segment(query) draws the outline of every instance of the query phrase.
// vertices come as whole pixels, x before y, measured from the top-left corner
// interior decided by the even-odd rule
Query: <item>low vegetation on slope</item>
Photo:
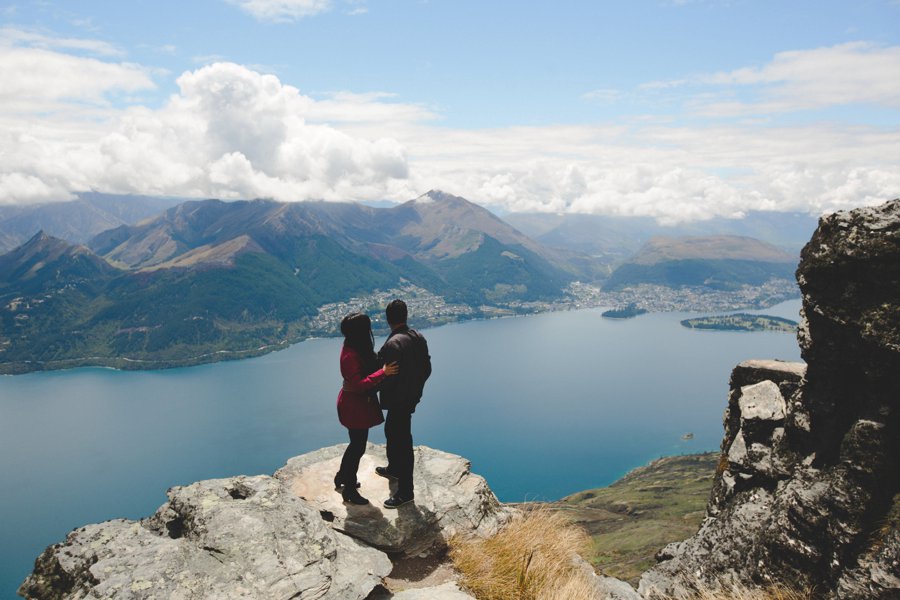
[[[490,539],[456,537],[451,542],[450,557],[461,575],[461,585],[479,600],[599,600],[607,595],[599,593],[588,567],[573,560],[573,553],[587,554],[591,545],[589,538],[581,527],[572,523],[564,512],[548,505],[531,504],[522,506],[525,510],[499,533]],[[811,594],[782,587],[750,588],[742,586],[727,585],[717,590],[700,585],[693,596],[679,600],[810,600]],[[659,461],[635,474],[629,485],[636,485],[634,480],[645,481],[648,470],[659,475],[660,470],[668,472],[687,472],[705,463],[708,454],[691,457],[676,457]],[[697,459],[694,465],[684,462],[684,458]],[[665,596],[654,600],[671,600]]]
[[[592,539],[592,546],[585,558],[603,573],[636,584],[642,572],[655,564],[654,554],[668,543],[685,539],[696,533],[704,514],[719,457],[717,453],[668,457],[657,460],[628,474],[608,487],[580,492],[563,499],[552,506],[588,532]]]

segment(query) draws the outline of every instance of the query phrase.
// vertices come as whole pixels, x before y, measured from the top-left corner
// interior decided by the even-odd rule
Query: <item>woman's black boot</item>
[[[340,473],[337,473],[334,478],[334,487],[335,491],[342,491],[345,486],[345,482]],[[360,483],[357,481],[355,481],[354,485],[355,489],[360,487]]]
[[[356,505],[363,505],[370,504],[368,500],[362,496],[361,496],[356,487],[345,486],[342,491],[342,497],[344,502]]]

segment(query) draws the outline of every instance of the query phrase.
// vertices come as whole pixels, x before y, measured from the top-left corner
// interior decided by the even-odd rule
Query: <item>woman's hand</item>
[[[399,366],[398,362],[392,362],[384,365],[383,370],[386,375],[391,376],[395,375],[399,373]]]

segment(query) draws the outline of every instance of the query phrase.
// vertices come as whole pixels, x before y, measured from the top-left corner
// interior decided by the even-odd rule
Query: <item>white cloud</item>
[[[317,102],[275,78],[232,63],[218,63],[185,73],[176,81],[180,91],[158,110],[132,106],[105,123],[84,124],[80,130],[63,130],[61,124],[52,120],[43,122],[43,127],[13,120],[1,123],[9,133],[0,139],[0,155],[18,157],[0,167],[0,201],[44,200],[56,190],[74,191],[92,189],[122,193],[164,194],[229,198],[271,197],[282,200],[324,199],[329,200],[370,199],[414,194],[404,186],[409,172],[405,149],[396,139],[355,137],[331,126],[309,121],[317,112]],[[348,96],[349,107],[342,109],[337,100],[330,100],[319,114],[350,112],[365,105],[365,96]],[[422,111],[396,103],[369,111],[373,115],[389,116],[394,111],[404,119]],[[47,183],[44,189],[35,185],[35,180]]]
[[[698,75],[690,78],[646,83],[639,88],[645,91],[655,91],[686,87],[695,94],[692,106],[697,113],[707,116],[729,117],[756,114],[773,114],[848,105],[876,105],[896,108],[900,105],[900,46],[885,47],[863,42],[854,42],[828,47],[780,52],[770,62],[760,67],[746,67],[726,72]],[[738,98],[749,93],[754,96],[752,100]],[[697,88],[710,90],[701,93]]]
[[[0,46],[15,46],[24,45],[30,47],[58,50],[72,50],[83,51],[100,56],[115,57],[124,56],[124,51],[104,41],[91,39],[55,37],[38,32],[6,26],[0,28]]]
[[[112,63],[97,58],[80,56],[54,50],[54,48],[85,50],[103,55],[115,55],[119,53],[103,41],[62,38],[57,39],[41,34],[5,27],[0,30],[0,71],[3,75],[3,84],[0,88],[0,110],[8,114],[57,110],[64,107],[77,112],[84,112],[85,106],[100,107],[107,106],[109,94],[132,93],[156,88],[148,69],[129,63]]]
[[[231,4],[236,5],[256,18],[262,21],[283,22],[288,22],[329,11],[332,7],[332,0],[226,0]]]
[[[738,125],[698,128],[653,125],[631,128],[623,126],[567,126],[436,132],[433,128],[420,126],[394,132],[408,149],[411,185],[420,190],[437,187],[507,211],[577,212],[654,217],[666,223],[707,219],[717,216],[736,217],[750,210],[806,211],[814,214],[879,202],[900,196],[900,132],[858,127],[817,126],[776,128]]]
[[[603,88],[605,89],[598,89],[590,91],[582,95],[580,99],[590,102],[595,102],[603,104],[613,103],[621,98],[622,94],[620,90]]]
[[[134,92],[156,88],[145,68],[125,63],[117,64],[34,48],[0,47],[0,70],[3,74],[4,82],[0,90],[0,110],[13,111],[47,109],[61,101],[78,101],[104,106],[108,94],[120,92]]]
[[[66,199],[72,192],[93,189],[109,192],[231,198],[271,197],[282,200],[407,200],[435,187],[508,211],[547,211],[649,216],[670,222],[739,215],[751,209],[821,212],[884,201],[900,195],[900,129],[821,123],[799,126],[717,121],[705,126],[678,126],[658,116],[606,124],[465,129],[447,127],[428,107],[402,102],[392,94],[338,92],[316,99],[270,75],[234,63],[217,63],[183,73],[177,80],[178,91],[157,109],[141,106],[119,109],[103,104],[107,94],[141,90],[153,85],[145,69],[42,49],[0,47],[0,69],[15,73],[16,96],[0,90],[0,203]],[[783,82],[787,77],[776,68],[730,72],[731,80]],[[772,61],[772,65],[799,64],[793,59]],[[878,69],[867,69],[871,78],[885,77]],[[85,103],[94,108],[85,119]]]

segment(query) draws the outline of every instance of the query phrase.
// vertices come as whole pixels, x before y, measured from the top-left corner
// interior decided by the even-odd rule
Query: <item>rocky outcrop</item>
[[[741,583],[753,585],[783,582],[816,589],[819,595],[844,599],[897,598],[900,587],[900,539],[891,512],[900,487],[900,271],[900,200],[885,205],[826,216],[803,253],[797,275],[803,296],[803,321],[798,336],[805,365],[764,361],[744,362],[733,371],[720,464],[704,522],[694,538],[667,547],[657,555],[661,562],[642,577],[639,592],[651,597],[655,594],[686,595],[693,584]]]
[[[22,585],[18,593],[29,599],[115,598],[119,600],[145,598],[199,599],[268,598],[365,599],[391,572],[394,566],[391,559],[440,549],[453,533],[492,535],[509,517],[509,509],[502,508],[481,477],[470,473],[467,460],[421,446],[416,449],[416,502],[393,511],[380,508],[380,501],[389,495],[389,482],[370,473],[384,458],[384,447],[370,446],[360,470],[363,491],[379,502],[366,507],[345,506],[332,486],[343,449],[343,444],[291,459],[275,476],[256,476],[204,481],[168,490],[168,500],[153,516],[139,521],[115,520],[83,527],[70,533],[64,542],[51,546],[37,559],[34,571]],[[468,597],[445,581],[429,596],[429,590],[416,591],[424,597],[464,598]]]
[[[293,458],[274,475],[320,513],[333,528],[392,555],[414,556],[443,550],[450,537],[459,533],[473,533],[482,537],[494,535],[511,516],[511,510],[501,506],[483,478],[471,473],[469,462],[463,458],[423,446],[415,448],[415,502],[392,511],[381,509],[380,502],[391,495],[396,484],[374,473],[375,466],[387,464],[385,447],[370,444],[361,460],[358,473],[361,489],[374,503],[363,506],[346,505],[333,490],[332,480],[340,465],[344,446],[335,446]]]

